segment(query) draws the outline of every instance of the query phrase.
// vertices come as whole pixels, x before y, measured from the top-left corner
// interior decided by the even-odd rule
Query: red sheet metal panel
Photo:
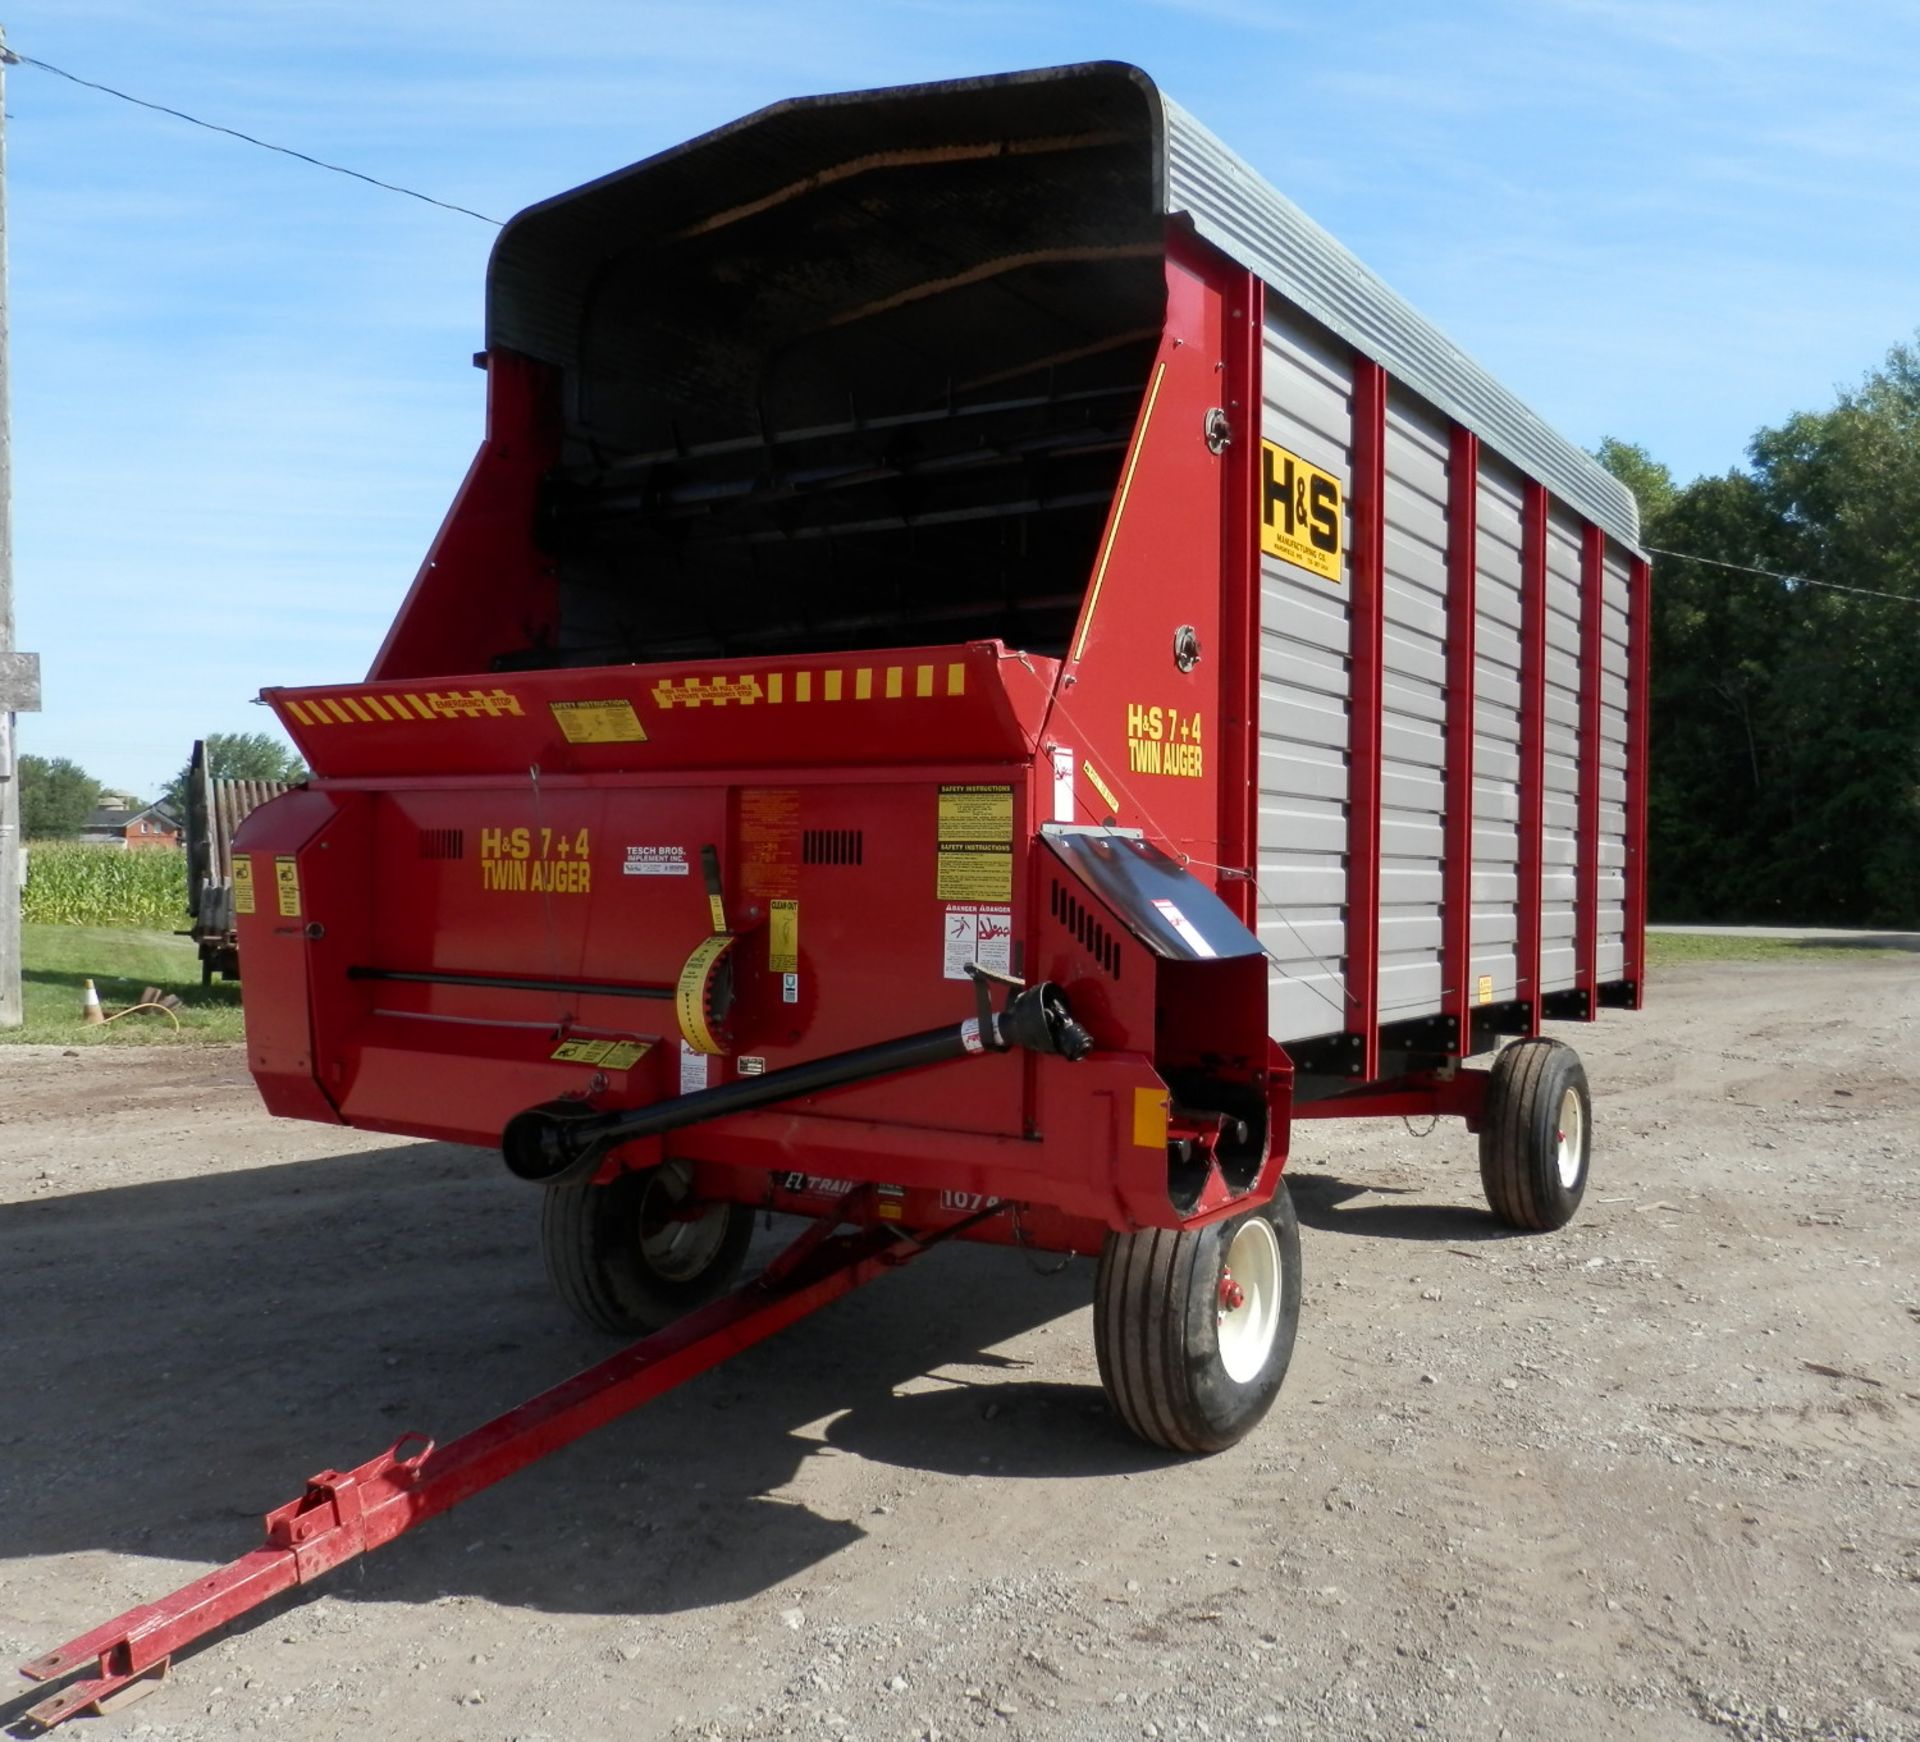
[[[1369,1081],[1378,1073],[1378,1008],[1382,713],[1387,376],[1379,364],[1356,358],[1353,400],[1353,523],[1348,845],[1347,937],[1347,1029],[1361,1039],[1354,1072]]]
[[[1459,1050],[1466,1052],[1476,991],[1472,969],[1472,911],[1476,628],[1477,604],[1479,440],[1458,424],[1452,432],[1449,468],[1449,501],[1445,833],[1442,910],[1443,936],[1443,989],[1447,1013],[1455,1020]]]
[[[1629,718],[1627,773],[1628,806],[1625,939],[1626,977],[1633,987],[1633,1008],[1642,1007],[1645,991],[1645,939],[1647,912],[1649,724],[1651,707],[1649,684],[1652,614],[1650,562],[1638,558],[1631,563]]]
[[[1602,787],[1601,734],[1604,682],[1603,636],[1606,539],[1602,528],[1588,523],[1583,532],[1581,566],[1581,639],[1582,655],[1579,738],[1578,845],[1575,951],[1576,985],[1587,993],[1586,1018],[1597,1019]]]
[[[1523,524],[1522,640],[1519,823],[1519,901],[1517,997],[1532,1008],[1529,1029],[1537,1029],[1540,1020],[1545,748],[1548,493],[1542,485],[1529,480],[1524,493]]]

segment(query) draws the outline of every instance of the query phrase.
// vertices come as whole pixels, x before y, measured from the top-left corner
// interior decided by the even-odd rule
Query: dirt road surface
[[[1131,1444],[1107,1415],[1094,1373],[1087,1261],[1043,1278],[1016,1253],[947,1248],[498,1488],[184,1661],[152,1700],[69,1733],[162,1739],[537,1738],[1920,1738],[1920,967],[1879,957],[1850,963],[1700,965],[1665,975],[1651,1011],[1569,1031],[1594,1079],[1600,1149],[1583,1215],[1557,1236],[1510,1236],[1483,1212],[1471,1139],[1445,1126],[1422,1141],[1398,1124],[1301,1127],[1290,1177],[1305,1227],[1306,1311],[1293,1372],[1274,1416],[1240,1448],[1211,1460],[1174,1461]],[[321,1465],[357,1463],[412,1427],[448,1437],[607,1352],[551,1302],[536,1249],[534,1198],[484,1153],[267,1121],[232,1050],[89,1054],[9,1048],[0,1073],[0,1652],[17,1662],[254,1545],[258,1517]]]

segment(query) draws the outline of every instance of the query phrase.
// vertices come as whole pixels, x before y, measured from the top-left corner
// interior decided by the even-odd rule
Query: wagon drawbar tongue
[[[295,1586],[311,1583],[344,1562],[376,1549],[517,1471],[674,1388],[941,1243],[1005,1214],[1009,1206],[991,1205],[937,1233],[919,1237],[880,1224],[836,1233],[842,1220],[862,1218],[872,1188],[860,1187],[806,1228],[753,1281],[444,1446],[412,1433],[352,1470],[326,1469],[311,1477],[300,1497],[266,1514],[262,1546],[154,1602],[142,1604],[21,1666],[22,1675],[41,1683],[73,1678],[26,1714],[44,1729],[87,1711],[107,1712],[163,1682],[175,1656]]]

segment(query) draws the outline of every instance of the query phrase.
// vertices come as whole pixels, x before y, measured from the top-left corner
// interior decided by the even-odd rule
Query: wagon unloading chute
[[[29,1674],[99,1673],[41,1709],[54,1720],[142,1674],[257,1599],[368,1547],[944,1238],[1099,1254],[1094,1332],[1104,1386],[1130,1429],[1178,1452],[1228,1446],[1263,1417],[1285,1377],[1300,1305],[1299,1240],[1282,1177],[1296,1120],[1431,1111],[1477,1128],[1488,1203],[1513,1226],[1559,1227],[1585,1192],[1593,1129],[1585,1073],[1540,1027],[1642,999],[1647,576],[1631,500],[1130,67],[1098,66],[786,103],[523,213],[504,229],[488,275],[487,438],[366,680],[265,694],[315,775],[249,819],[234,852],[252,1071],[275,1113],[497,1147],[539,1196],[544,1254],[562,1299],[631,1349],[462,1441],[317,1476],[249,1560],[38,1660]],[[731,1294],[757,1211],[811,1219],[789,1256]]]

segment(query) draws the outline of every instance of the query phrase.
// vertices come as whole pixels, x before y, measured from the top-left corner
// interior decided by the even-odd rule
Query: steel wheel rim
[[[700,1213],[689,1216],[682,1209],[690,1189],[685,1174],[670,1166],[656,1171],[643,1196],[638,1213],[640,1253],[648,1270],[665,1281],[688,1282],[703,1274],[713,1263],[725,1241],[730,1209],[724,1202],[708,1205]]]
[[[1582,1171],[1584,1146],[1584,1111],[1577,1091],[1570,1087],[1563,1094],[1556,1130],[1558,1176],[1563,1188],[1570,1191],[1577,1185]]]
[[[1255,1212],[1240,1225],[1230,1243],[1219,1286],[1217,1309],[1218,1349],[1224,1370],[1238,1384],[1254,1381],[1267,1365],[1278,1333],[1284,1266],[1278,1238],[1267,1216]]]

